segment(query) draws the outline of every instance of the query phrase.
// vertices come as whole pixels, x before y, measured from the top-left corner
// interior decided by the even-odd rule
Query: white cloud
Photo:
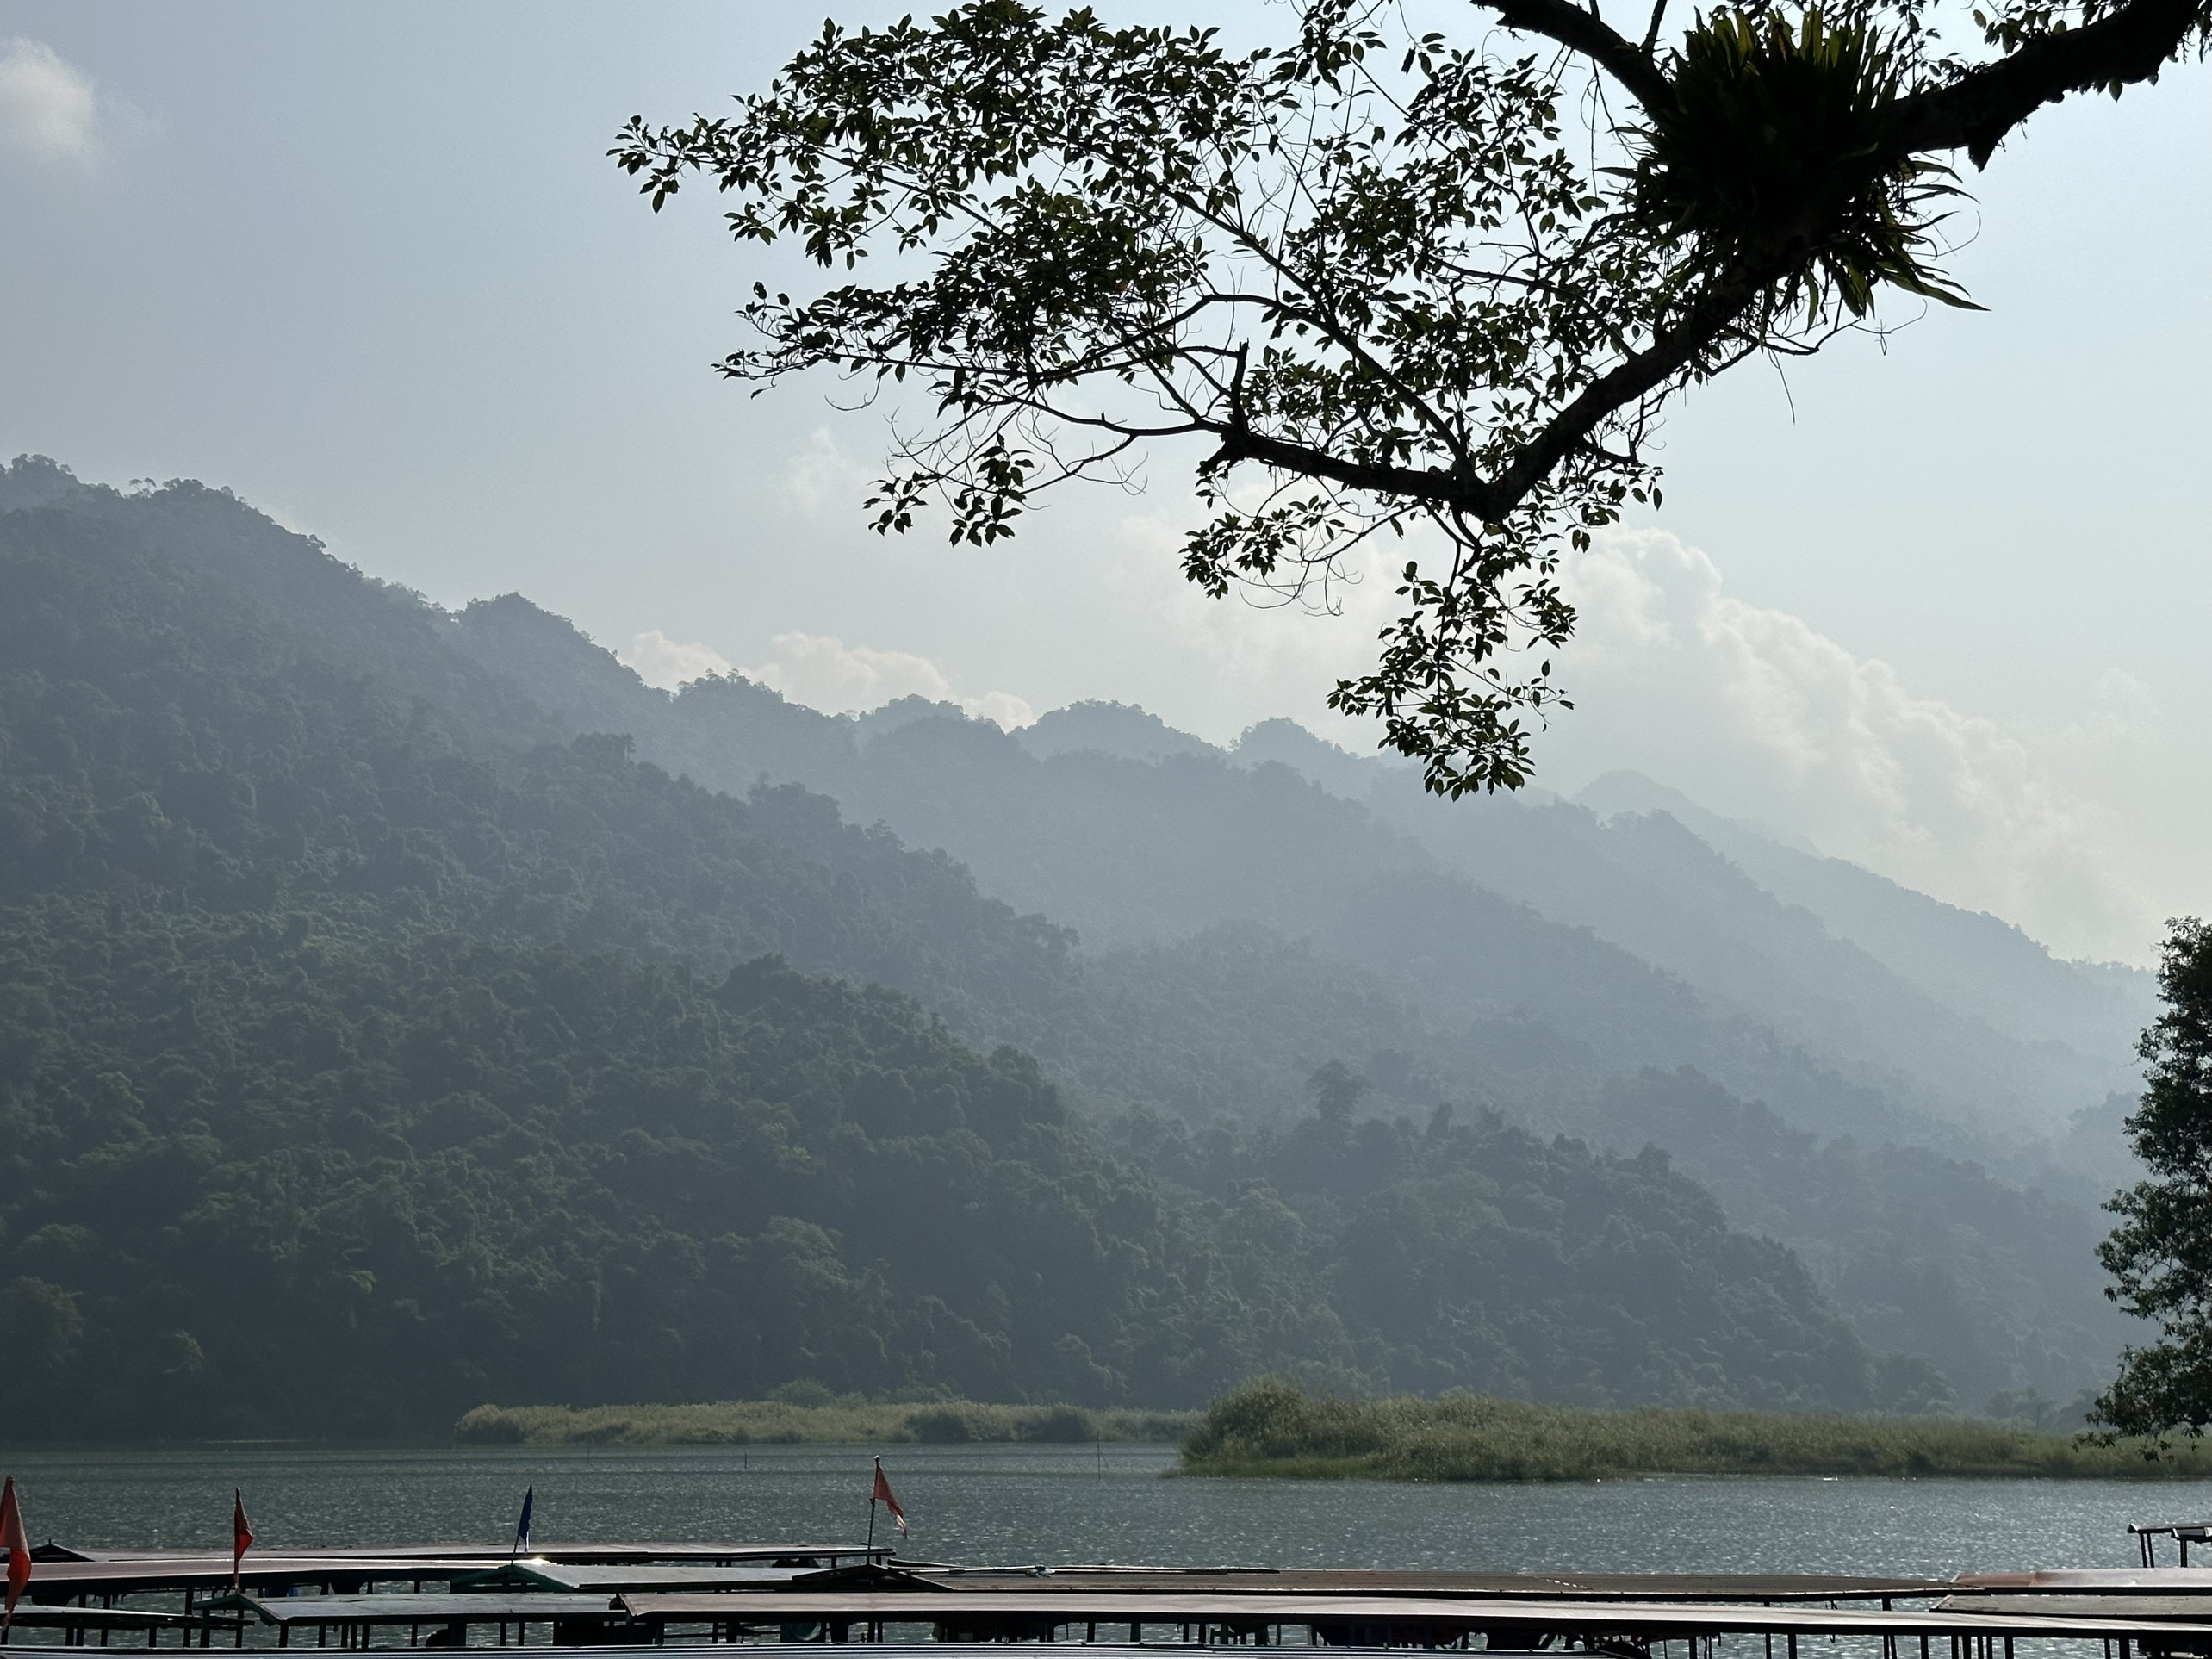
[[[0,146],[45,163],[65,163],[89,168],[98,161],[102,153],[103,97],[91,79],[41,42],[15,36],[0,41]]]
[[[2014,921],[2065,954],[2145,960],[2155,941],[2161,908],[2138,883],[2144,869],[2123,813],[2068,760],[2067,745],[2053,734],[2018,733],[1911,691],[1886,662],[1858,657],[1795,617],[1730,597],[1710,559],[1662,532],[1610,535],[1568,566],[1565,581],[1582,615],[1576,641],[1560,665],[1578,707],[1557,719],[1539,754],[1560,782],[1618,766],[1643,770],[1724,813],[1768,823],[1921,891]],[[2073,740],[2077,751],[2155,736],[2156,705],[2141,682],[2114,674],[2085,718],[2097,729]]]
[[[985,693],[981,698],[958,699],[966,711],[972,716],[989,720],[1004,729],[1010,730],[1032,724],[1037,718],[1035,710],[1025,699],[1008,693],[995,691]]]
[[[1010,728],[1030,724],[1036,717],[1028,701],[1003,691],[990,691],[977,698],[960,695],[934,662],[915,654],[846,644],[835,637],[791,631],[774,637],[771,661],[744,674],[798,702],[831,712],[868,711],[904,697],[917,695],[934,702],[954,703],[968,713]]]
[[[791,506],[804,518],[816,521],[844,519],[854,523],[862,522],[862,504],[869,494],[869,469],[847,454],[828,427],[821,426],[810,433],[806,444],[790,463],[784,482],[785,493]]]
[[[671,692],[684,684],[711,674],[726,674],[732,670],[729,661],[704,643],[676,641],[658,629],[636,634],[630,649],[617,656],[649,685]]]
[[[1180,574],[1186,530],[1200,519],[1195,503],[1185,515],[1157,507],[1123,514],[1091,556],[1097,587],[1088,598],[1098,638],[1112,628],[1122,649],[1107,659],[1109,670],[1081,694],[1140,703],[1179,728],[1225,745],[1255,722],[1285,715],[1359,753],[1374,748],[1382,729],[1375,721],[1345,721],[1327,709],[1327,693],[1338,679],[1364,671],[1372,661],[1376,635],[1395,605],[1391,569],[1364,558],[1301,600],[1285,601],[1240,587],[1221,600],[1209,600]]]

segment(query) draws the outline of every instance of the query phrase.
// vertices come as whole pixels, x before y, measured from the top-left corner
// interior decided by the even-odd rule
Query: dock
[[[34,1655],[61,1646],[373,1650],[534,1647],[591,1648],[604,1655],[711,1656],[737,1646],[796,1656],[830,1646],[929,1651],[929,1659],[1003,1659],[1007,1643],[1069,1644],[1090,1659],[1158,1659],[1161,1648],[1305,1647],[1378,1655],[1414,1650],[1639,1659],[1806,1659],[1801,1643],[1818,1643],[1821,1659],[2030,1659],[2038,1653],[2135,1659],[2212,1655],[2212,1569],[2178,1567],[1969,1574],[1950,1578],[1788,1574],[1452,1572],[1125,1564],[965,1566],[902,1559],[884,1546],[773,1543],[545,1546],[522,1556],[474,1544],[252,1552],[233,1583],[227,1553],[42,1548],[6,1653]]]
[[[522,1565],[551,1579],[569,1572],[607,1575],[627,1588],[680,1582],[784,1581],[793,1575],[882,1562],[892,1554],[887,1547],[793,1544],[579,1546],[534,1550]],[[506,1549],[479,1544],[251,1553],[240,1569],[240,1588],[272,1593],[371,1594],[377,1584],[405,1585],[412,1591],[510,1573],[519,1566]],[[66,1549],[36,1561],[30,1598],[48,1605],[177,1592],[194,1598],[229,1589],[233,1567],[228,1552],[82,1551]],[[673,1578],[669,1575],[696,1573],[707,1580]]]

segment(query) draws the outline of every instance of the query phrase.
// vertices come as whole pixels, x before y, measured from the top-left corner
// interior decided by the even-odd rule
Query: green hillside
[[[118,497],[19,463],[0,523],[0,1409],[27,1435],[426,1432],[488,1398],[594,1402],[741,1398],[805,1378],[841,1393],[1187,1407],[1264,1369],[1335,1386],[1497,1385],[1596,1403],[1678,1401],[1856,1408],[1898,1403],[1889,1376],[1788,1251],[1730,1229],[1709,1196],[1655,1157],[1613,1158],[1479,1116],[1353,1122],[1344,1071],[1327,1066],[1280,1137],[1232,1138],[1195,1162],[1169,1133],[1106,1143],[1023,1053],[974,1047],[954,1030],[1122,1033],[1064,930],[982,897],[960,866],[844,823],[834,802],[790,786],[719,796],[635,760],[619,736],[544,742],[562,722],[449,649],[450,620],[197,485]]]

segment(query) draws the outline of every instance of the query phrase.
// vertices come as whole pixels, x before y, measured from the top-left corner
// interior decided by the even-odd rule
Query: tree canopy
[[[734,115],[660,127],[634,117],[612,152],[659,208],[695,172],[718,186],[739,242],[794,241],[836,281],[811,297],[755,287],[741,314],[756,336],[720,367],[753,383],[826,367],[855,376],[870,396],[911,387],[871,510],[879,531],[905,531],[932,500],[948,511],[954,541],[1004,537],[1040,490],[1082,477],[1131,482],[1150,441],[1195,439],[1202,517],[1182,549],[1185,575],[1216,598],[1240,583],[1326,605],[1348,553],[1382,531],[1411,537],[1375,665],[1329,693],[1335,708],[1382,718],[1386,743],[1423,761],[1429,786],[1448,793],[1519,786],[1531,770],[1531,724],[1564,702],[1549,660],[1575,622],[1554,576],[1563,550],[1659,492],[1651,437],[1670,396],[1751,356],[1811,353],[1839,330],[1873,323],[1885,297],[1968,304],[1937,267],[1959,152],[1979,166],[2037,109],[2075,93],[2143,83],[2205,36],[2206,0],[1992,0],[1949,43],[1925,0],[1717,5],[1668,36],[1668,0],[1625,25],[1574,0],[1476,0],[1482,28],[1463,40],[1413,29],[1382,0],[1300,0],[1285,41],[1240,53],[1209,28],[1115,27],[1087,6],[1055,18],[1021,0],[968,0],[931,21],[848,31],[833,22]]]

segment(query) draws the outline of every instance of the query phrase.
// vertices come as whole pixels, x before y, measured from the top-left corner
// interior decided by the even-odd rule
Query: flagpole
[[[233,1531],[233,1565],[232,1591],[233,1594],[239,1594],[241,1587],[241,1573],[243,1556],[254,1542],[254,1536],[243,1507],[242,1489],[234,1488]]]
[[[873,1460],[873,1477],[872,1486],[867,1546],[873,1560],[873,1537],[876,1505],[879,1501],[897,1525],[901,1538],[908,1537],[908,1527],[904,1510],[892,1489],[883,1470],[881,1458],[879,1454]]]
[[[17,1602],[28,1586],[33,1572],[27,1533],[22,1523],[20,1507],[13,1477],[9,1476],[0,1491],[0,1550],[5,1550],[5,1611],[0,1614],[0,1641],[4,1641],[11,1625]]]

